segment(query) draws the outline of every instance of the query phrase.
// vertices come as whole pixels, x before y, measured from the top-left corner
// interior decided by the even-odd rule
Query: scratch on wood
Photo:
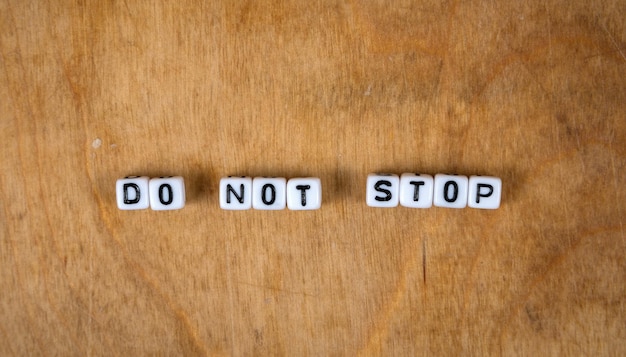
[[[231,261],[227,259],[227,267],[226,265],[227,273],[228,291],[228,295],[230,311],[229,315],[230,321],[230,327],[231,341],[232,345],[236,348],[237,344],[235,343],[235,339],[234,314],[233,289],[232,282]],[[227,241],[226,246],[227,256],[231,257],[230,249],[230,245]]]
[[[317,295],[305,292],[306,291],[299,291],[283,289],[282,288],[269,286],[258,284],[248,283],[240,281],[238,281],[237,284],[268,290],[276,292],[289,294],[294,295],[302,295],[308,297],[318,297]]]
[[[624,60],[625,62],[626,60],[626,56],[622,50],[618,45],[613,36],[608,30],[604,24],[602,26],[607,35],[611,41],[611,42],[616,49]]]
[[[425,239],[423,239],[422,244],[422,256],[423,274],[423,282],[425,286],[426,284],[426,250]]]

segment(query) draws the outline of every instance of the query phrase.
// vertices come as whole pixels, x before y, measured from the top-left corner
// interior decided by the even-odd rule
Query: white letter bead
[[[118,179],[116,183],[116,195],[117,205],[120,210],[135,210],[146,209],[150,206],[149,193],[149,177],[145,176],[131,176],[120,179]]]
[[[400,178],[399,200],[401,205],[405,207],[416,208],[428,208],[432,207],[433,195],[433,179],[432,175],[408,173],[403,173]]]
[[[153,210],[174,210],[183,208],[185,205],[185,189],[183,177],[179,176],[169,177],[152,178],[149,183],[150,199],[150,205]]]
[[[396,207],[399,202],[399,188],[400,184],[398,175],[378,173],[376,174],[369,174],[367,178],[366,201],[367,205],[371,207],[382,207],[386,208],[391,207]]]
[[[487,209],[495,209],[499,208],[501,199],[501,188],[502,186],[501,179],[496,177],[482,176],[470,176],[469,183],[468,206],[472,208]]]
[[[290,210],[315,210],[321,208],[321,182],[319,178],[313,177],[308,177],[306,178],[293,178],[288,180],[287,185],[287,205]]]
[[[252,178],[243,176],[239,177],[228,176],[221,179],[220,182],[220,192],[219,192],[220,208],[227,210],[249,210],[252,206]]]
[[[434,180],[434,193],[433,202],[435,206],[450,208],[463,208],[467,206],[468,190],[468,179],[466,176],[458,175],[454,175],[436,174]]]
[[[286,206],[286,179],[280,177],[276,178],[260,177],[255,177],[252,184],[253,188],[252,205],[254,209],[261,210],[283,210]]]

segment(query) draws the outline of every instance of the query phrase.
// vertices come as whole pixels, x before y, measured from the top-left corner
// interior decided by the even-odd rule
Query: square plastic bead
[[[281,210],[286,208],[286,179],[281,177],[272,178],[268,177],[255,177],[252,184],[253,188],[252,205],[254,209],[261,210]]]
[[[400,184],[399,175],[391,174],[375,173],[377,174],[369,174],[367,178],[366,189],[366,202],[369,207],[381,207],[386,208],[398,206],[399,200],[399,188]]]
[[[468,206],[472,208],[487,209],[495,209],[499,208],[501,199],[501,192],[502,186],[501,179],[497,177],[483,176],[471,176],[469,179],[469,183]]]
[[[149,193],[149,177],[145,176],[131,176],[120,179],[118,179],[116,183],[116,197],[117,205],[120,210],[135,210],[146,209],[150,206]]]
[[[150,205],[153,210],[175,210],[183,208],[185,205],[185,186],[183,177],[179,176],[173,177],[166,177],[152,178],[149,183],[150,199]]]
[[[468,190],[468,179],[466,176],[456,175],[436,174],[434,180],[434,193],[433,202],[435,206],[450,208],[463,208],[467,206]]]
[[[410,173],[403,173],[400,178],[399,200],[401,205],[405,207],[416,208],[428,208],[432,207],[433,195],[433,178],[431,175]]]
[[[321,179],[314,177],[309,177],[305,178],[293,178],[288,180],[287,185],[287,205],[290,210],[315,210],[321,207],[322,194],[321,187]]]
[[[221,179],[220,182],[220,191],[219,195],[221,208],[227,210],[249,210],[252,206],[252,178],[243,176],[237,177],[229,176]]]

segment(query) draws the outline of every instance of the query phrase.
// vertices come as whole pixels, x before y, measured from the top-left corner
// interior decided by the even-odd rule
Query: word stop
[[[369,207],[395,207],[399,204],[405,207],[416,208],[430,208],[433,204],[438,207],[455,208],[463,208],[468,207],[482,209],[497,209],[500,205],[502,184],[500,178],[487,176],[471,176],[436,174],[434,178],[430,175],[422,174],[405,173],[400,176],[392,174],[370,174],[367,179],[366,202]]]

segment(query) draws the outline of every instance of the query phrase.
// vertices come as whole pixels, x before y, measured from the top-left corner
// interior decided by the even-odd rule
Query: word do
[[[404,173],[400,176],[392,174],[368,174],[367,183],[366,202],[369,207],[395,207],[399,204],[405,207],[418,208],[430,208],[433,204],[438,207],[455,208],[464,208],[468,206],[472,208],[487,209],[497,209],[500,205],[502,184],[500,178],[487,176],[470,176],[454,175],[438,174],[434,177],[423,174]]]
[[[153,210],[174,210],[183,208],[185,205],[185,189],[184,180],[181,176],[169,177],[150,178],[146,176],[129,176],[116,181],[116,193],[117,205],[120,210],[135,210],[146,209],[149,207]]]

